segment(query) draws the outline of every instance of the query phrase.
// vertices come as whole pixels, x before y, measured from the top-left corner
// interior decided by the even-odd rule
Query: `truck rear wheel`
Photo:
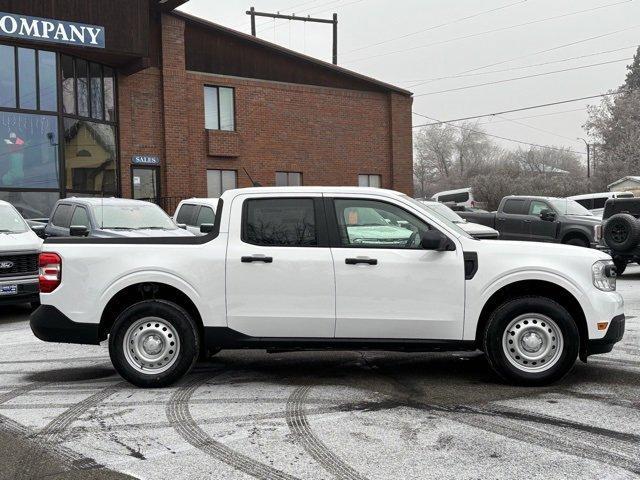
[[[506,381],[526,385],[542,385],[554,382],[565,376],[574,364],[578,354],[580,341],[578,328],[568,311],[556,302],[546,297],[528,296],[514,299],[499,306],[491,315],[484,334],[484,349],[492,369]]]
[[[113,365],[122,377],[134,385],[145,388],[164,387],[172,384],[188,373],[196,362],[200,350],[198,330],[193,320],[185,310],[173,303],[161,300],[146,300],[130,306],[119,315],[112,328],[109,338],[109,351]]]

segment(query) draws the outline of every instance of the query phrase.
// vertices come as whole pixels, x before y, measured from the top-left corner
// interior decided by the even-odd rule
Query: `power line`
[[[567,13],[563,14],[530,21],[518,24],[498,28],[452,38],[436,42],[416,46],[404,49],[372,55],[351,60],[352,64],[359,61],[391,55],[444,44],[485,35],[512,29],[567,17],[623,4],[629,3],[635,0],[625,0],[623,1],[607,4],[591,8]]]
[[[585,58],[611,53],[634,48],[640,47],[640,44],[620,48],[572,57],[540,63],[508,68],[468,74],[459,74],[434,78],[417,80],[409,80],[401,83],[411,83],[413,84],[406,87],[407,88],[415,88],[415,87],[441,80],[487,75],[531,68],[570,61]]]
[[[527,0],[521,0],[499,7],[483,11],[470,15],[458,18],[448,22],[446,22],[423,29],[402,35],[378,42],[362,46],[343,53],[343,55],[347,55],[350,53],[377,46],[397,40],[405,38],[429,31],[448,26],[467,20],[508,8],[527,2]]]
[[[550,116],[581,111],[585,111],[587,108],[576,108],[578,109],[573,109],[554,112],[547,113],[543,114],[533,115],[521,117],[517,117],[510,120],[521,120],[535,118]],[[477,123],[477,126],[488,125],[498,123],[502,123],[508,121],[507,119],[495,121],[490,120],[486,122]]]
[[[558,134],[554,132],[536,127],[532,125],[512,119],[505,118],[499,115],[498,118],[501,118],[508,122],[513,123],[517,125],[523,126],[534,130],[561,138],[573,142],[577,142],[576,138],[573,138]]]
[[[535,147],[558,151],[568,152],[581,155],[586,155],[586,152],[575,151],[570,149],[537,144],[492,134],[470,128],[457,125],[447,121],[442,121],[416,112],[412,112],[417,115],[435,121],[432,125],[441,124],[447,124],[459,129],[504,140]]]
[[[459,74],[464,74],[491,67],[533,56],[557,50],[571,46],[602,38],[620,33],[637,28],[640,26],[640,25],[633,25],[635,26],[627,27],[622,29],[607,33],[585,38],[580,40],[560,45],[531,53],[486,65],[461,72]]]
[[[574,67],[564,69],[517,77],[470,85],[425,93],[414,95],[414,97],[420,97],[470,89],[486,86],[505,83],[520,80],[539,77],[554,74],[583,69],[631,60],[634,57],[629,57],[627,58],[621,59]]]
[[[445,123],[457,122],[492,116],[494,116],[523,111],[557,105],[592,99],[625,93],[629,93],[640,89],[628,89],[626,90],[622,90],[572,99],[558,101],[518,108],[497,112],[460,118],[444,121],[437,120],[432,123],[428,123],[419,125],[415,125],[411,128],[418,128],[428,126],[439,125]],[[412,112],[415,114],[427,118],[431,118],[416,112]]]

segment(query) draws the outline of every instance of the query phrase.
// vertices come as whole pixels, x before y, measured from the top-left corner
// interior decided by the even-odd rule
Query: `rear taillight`
[[[60,256],[54,253],[41,253],[39,256],[39,284],[41,293],[49,293],[55,290],[61,284],[61,276],[62,262]]]

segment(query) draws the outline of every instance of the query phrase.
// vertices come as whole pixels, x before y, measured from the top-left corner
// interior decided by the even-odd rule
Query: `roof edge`
[[[635,176],[629,175],[631,176],[626,176],[619,179],[607,185],[607,188],[617,185],[623,182],[628,180],[640,183],[640,178],[639,176]]]
[[[298,52],[244,33],[192,15],[178,10],[174,10],[166,13],[180,17],[188,21],[246,40],[290,56],[300,60],[306,61],[317,65],[377,86],[392,91],[408,96],[413,96],[413,92],[353,71]]]

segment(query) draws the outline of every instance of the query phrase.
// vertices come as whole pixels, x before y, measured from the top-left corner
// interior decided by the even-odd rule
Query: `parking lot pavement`
[[[541,478],[640,478],[640,267],[631,267],[618,285],[626,301],[627,333],[611,354],[589,358],[588,366],[580,362],[562,383],[547,388],[522,388],[503,385],[490,374],[482,354],[421,354],[332,352],[267,354],[260,351],[222,352],[209,363],[199,364],[183,382],[171,389],[143,390],[132,387],[114,373],[105,347],[46,344],[35,339],[28,328],[28,310],[17,308],[0,312],[0,453],[0,478],[99,478],[188,479],[211,478],[308,479]]]

